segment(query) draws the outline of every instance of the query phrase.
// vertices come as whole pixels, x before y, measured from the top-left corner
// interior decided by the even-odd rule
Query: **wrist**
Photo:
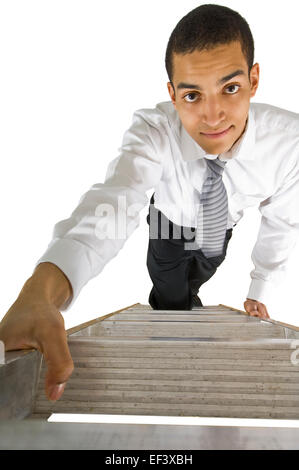
[[[25,283],[20,293],[21,297],[28,297],[33,301],[44,302],[48,304],[53,305],[59,310],[72,295],[72,288],[68,279],[65,275],[55,264],[48,262],[41,262],[35,269],[32,275]]]

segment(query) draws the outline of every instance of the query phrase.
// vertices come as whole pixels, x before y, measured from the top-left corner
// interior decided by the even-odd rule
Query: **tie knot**
[[[217,158],[212,160],[208,159],[205,159],[207,163],[208,166],[213,173],[215,173],[220,176],[222,175],[225,165],[228,162],[222,161],[217,157]]]

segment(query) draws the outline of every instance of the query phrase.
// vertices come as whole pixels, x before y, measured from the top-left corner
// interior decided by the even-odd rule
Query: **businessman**
[[[95,184],[82,198],[71,216],[55,225],[52,239],[46,251],[37,262],[33,274],[25,283],[19,295],[0,324],[0,338],[5,344],[6,349],[35,348],[42,352],[48,367],[45,386],[48,399],[58,400],[73,369],[73,363],[68,347],[63,318],[60,312],[71,307],[85,284],[101,272],[105,265],[115,256],[138,225],[140,210],[149,203],[146,191],[152,191],[147,219],[149,230],[147,265],[153,284],[148,303],[155,309],[189,309],[202,303],[198,293],[201,285],[210,279],[224,259],[233,228],[239,221],[247,207],[258,206],[262,216],[257,240],[252,253],[254,268],[244,308],[251,315],[269,319],[266,302],[273,288],[277,288],[299,233],[299,118],[297,114],[265,104],[251,103],[259,84],[259,64],[254,62],[254,43],[248,23],[236,12],[226,7],[215,5],[201,5],[183,17],[172,32],[167,46],[165,63],[169,79],[167,84],[170,100],[159,104],[154,108],[136,110],[131,127],[125,132],[119,156],[109,163],[104,183]],[[118,231],[111,234],[107,228],[117,225]]]

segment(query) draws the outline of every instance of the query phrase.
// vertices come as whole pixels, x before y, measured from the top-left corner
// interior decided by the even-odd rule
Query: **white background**
[[[37,260],[47,248],[56,222],[69,216],[78,203],[80,198],[94,183],[103,182],[108,163],[117,156],[124,132],[130,125],[133,113],[136,109],[155,106],[158,102],[169,100],[164,59],[168,38],[180,18],[201,3],[197,1],[160,0],[74,1],[10,1],[0,1],[0,78],[1,232],[0,255],[0,320],[15,300],[26,279],[31,275]],[[299,72],[297,39],[299,5],[293,0],[272,0],[215,1],[234,9],[248,20],[255,40],[255,61],[260,63],[260,87],[253,101],[267,103],[297,112],[299,108]],[[146,268],[146,257],[148,241],[147,207],[141,213],[141,223],[120,252],[104,269],[102,273],[85,286],[73,307],[64,315],[67,328],[136,303],[147,303],[152,284]],[[250,282],[249,274],[252,269],[251,252],[258,232],[260,217],[258,209],[248,209],[234,231],[225,261],[212,279],[202,286],[200,295],[205,305],[223,304],[242,309]],[[267,305],[271,318],[299,326],[299,310],[297,301],[299,248],[297,244],[289,263],[284,284],[275,292]]]

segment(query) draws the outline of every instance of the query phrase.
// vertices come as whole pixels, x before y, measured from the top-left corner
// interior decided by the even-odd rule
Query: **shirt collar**
[[[254,148],[256,137],[256,132],[255,121],[253,111],[250,106],[248,114],[248,117],[244,133],[228,152],[221,154],[221,159],[226,161],[231,159],[246,160],[252,160],[254,157]],[[183,160],[190,161],[202,158],[213,159],[217,158],[217,155],[208,154],[203,150],[187,132],[182,125],[177,114],[178,124],[179,124],[178,133],[181,146]]]

